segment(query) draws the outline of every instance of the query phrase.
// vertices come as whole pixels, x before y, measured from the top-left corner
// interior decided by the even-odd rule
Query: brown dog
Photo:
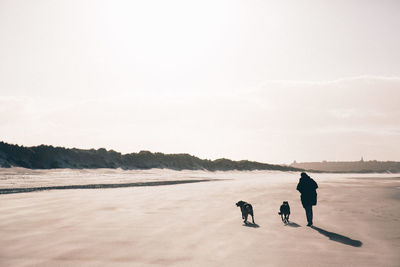
[[[243,220],[244,218],[244,223],[247,224],[247,219],[249,214],[250,215],[252,216],[252,223],[255,224],[254,220],[254,216],[253,209],[252,205],[241,200],[242,201],[237,202],[236,205],[236,206],[240,207],[242,215]]]

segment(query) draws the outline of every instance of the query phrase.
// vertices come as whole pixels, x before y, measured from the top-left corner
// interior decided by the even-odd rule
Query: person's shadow
[[[331,240],[347,245],[355,247],[360,247],[362,246],[362,242],[358,240],[355,240],[350,238],[336,233],[330,232],[315,226],[311,226],[311,228],[317,231],[321,234],[327,237]]]

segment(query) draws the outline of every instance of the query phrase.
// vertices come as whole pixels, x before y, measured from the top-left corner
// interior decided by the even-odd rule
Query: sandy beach
[[[141,171],[105,170],[81,170],[33,171],[21,169],[1,169],[0,174],[0,189],[64,185],[193,180],[211,180],[182,184],[178,183],[165,185],[99,189],[58,189],[24,193],[0,194],[0,266],[246,266],[400,266],[400,177],[395,175],[377,174],[310,174],[319,183],[318,204],[314,209],[314,228],[306,227],[306,218],[296,189],[299,173],[257,171],[253,172],[218,172],[155,170]],[[239,200],[244,200],[253,204],[256,225],[243,225],[240,210],[234,204]],[[288,200],[292,211],[290,225],[284,225],[277,213],[282,200]]]

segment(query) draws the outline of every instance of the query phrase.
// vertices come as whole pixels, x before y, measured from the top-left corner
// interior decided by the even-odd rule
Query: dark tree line
[[[35,169],[68,168],[111,168],[134,169],[166,168],[177,170],[207,170],[211,171],[226,170],[270,170],[293,171],[301,170],[293,167],[268,164],[244,160],[240,161],[234,161],[227,159],[221,159],[213,160],[201,159],[188,154],[172,154],[154,153],[147,151],[141,151],[138,153],[122,154],[118,152],[101,148],[96,150],[92,149],[87,150],[74,148],[70,149],[62,147],[56,147],[45,145],[30,147],[8,144],[4,142],[0,142],[0,167],[10,167],[14,166]]]

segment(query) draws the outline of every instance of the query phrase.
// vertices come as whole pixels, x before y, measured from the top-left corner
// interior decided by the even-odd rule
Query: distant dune
[[[400,162],[390,161],[377,161],[375,160],[371,161],[367,161],[361,160],[359,161],[350,161],[346,162],[342,161],[332,162],[325,161],[321,162],[303,162],[299,163],[295,162],[290,165],[292,167],[323,172],[353,173],[400,173]]]
[[[234,161],[227,159],[208,160],[198,158],[188,154],[172,154],[154,153],[147,151],[141,151],[138,153],[122,154],[112,150],[107,150],[103,148],[86,150],[74,148],[55,147],[46,145],[27,147],[0,142],[0,167],[21,167],[35,169],[70,168],[79,169],[88,168],[92,169],[99,168],[145,169],[158,168],[166,168],[176,170],[205,170],[214,171],[237,170],[269,170],[292,171],[300,171],[300,169],[294,167],[268,164],[245,160],[239,161]]]

